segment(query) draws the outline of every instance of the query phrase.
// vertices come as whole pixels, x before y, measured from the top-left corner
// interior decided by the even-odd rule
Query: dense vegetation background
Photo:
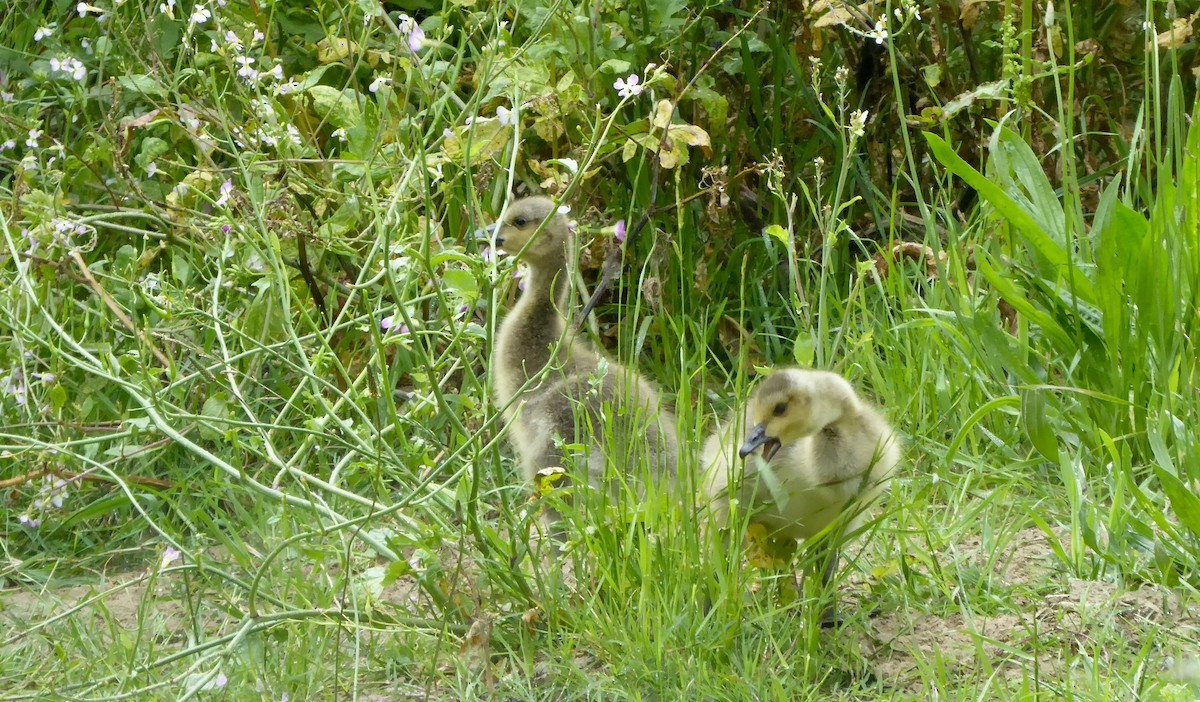
[[[149,699],[642,698],[865,698],[1194,699],[1200,679],[1200,423],[1195,336],[1200,329],[1196,2],[867,2],[687,3],[676,0],[513,2],[8,0],[0,21],[0,477],[4,503],[0,606],[0,699]],[[620,273],[587,325],[595,342],[656,380],[676,404],[683,437],[701,437],[764,365],[796,363],[841,371],[878,402],[907,439],[902,473],[869,529],[849,546],[838,586],[849,620],[835,632],[814,626],[819,598],[787,596],[790,569],[757,568],[702,540],[692,498],[662,495],[600,525],[573,522],[566,575],[536,565],[526,546],[538,507],[520,483],[489,396],[489,353],[497,319],[517,293],[511,262],[484,249],[472,232],[495,217],[509,193],[549,192],[570,204],[583,242],[578,286],[584,299],[606,270]]]

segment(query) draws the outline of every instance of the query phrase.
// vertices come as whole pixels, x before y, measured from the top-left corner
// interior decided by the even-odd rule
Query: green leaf
[[[989,142],[989,174],[999,181],[1009,196],[1020,203],[1061,251],[1066,243],[1065,216],[1061,205],[1037,157],[1027,143],[1016,133],[1002,125],[994,132]]]
[[[1075,293],[1090,302],[1094,302],[1095,297],[1090,280],[1074,267],[1065,249],[1046,233],[1036,219],[1001,188],[969,165],[939,136],[925,131],[924,135],[935,158],[952,173],[972,187],[1005,219],[1012,224],[1029,245],[1042,275],[1052,279],[1066,277],[1074,287]]]
[[[364,101],[363,96],[356,91],[348,88],[339,90],[333,87],[322,85],[316,85],[307,89],[304,93],[310,97],[309,104],[313,113],[320,119],[326,121],[335,127],[349,130],[359,125],[362,121],[363,105]]]
[[[1034,389],[1020,391],[1021,405],[1021,422],[1024,429],[1031,442],[1040,454],[1053,464],[1059,464],[1059,455],[1058,444],[1052,424],[1046,419],[1046,405],[1043,390]]]
[[[815,341],[812,334],[806,334],[802,333],[797,335],[793,349],[793,356],[796,364],[802,367],[811,367],[815,353]]]
[[[149,97],[165,98],[166,94],[165,90],[155,78],[147,74],[128,74],[117,78],[118,85],[125,90]]]
[[[1155,466],[1155,471],[1163,485],[1163,489],[1179,521],[1183,525],[1196,536],[1200,537],[1200,498],[1194,493],[1176,476],[1167,470],[1159,466]]]
[[[1070,334],[1051,316],[1042,309],[1031,303],[1025,290],[1019,287],[1011,277],[996,270],[985,253],[977,250],[976,255],[977,269],[1004,300],[1010,304],[1029,321],[1036,324],[1062,348],[1071,348],[1075,345]]]
[[[786,246],[789,241],[789,236],[787,230],[783,227],[777,224],[772,224],[764,228],[764,232],[780,241]]]
[[[630,62],[622,59],[611,58],[601,63],[597,70],[600,72],[606,72],[623,76],[632,69]]]
[[[186,287],[190,278],[191,270],[191,264],[185,256],[176,254],[171,259],[171,267],[173,276],[181,288]]]
[[[470,272],[460,269],[451,268],[444,271],[442,277],[446,287],[465,298],[472,299],[478,296],[478,283],[475,278]]]

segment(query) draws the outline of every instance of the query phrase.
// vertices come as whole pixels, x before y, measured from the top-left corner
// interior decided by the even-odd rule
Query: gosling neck
[[[568,303],[571,268],[568,264],[573,253],[573,246],[567,241],[558,256],[549,256],[530,263],[525,289],[511,314],[512,333],[508,337],[515,347],[504,354],[504,359],[516,365],[511,369],[522,383],[538,373],[552,361],[552,352],[562,339],[566,323],[564,312]]]
[[[573,252],[570,242],[565,242],[558,254],[547,257],[529,265],[525,289],[518,304],[522,308],[528,308],[528,313],[536,316],[543,321],[552,320],[556,337],[565,325],[564,311],[568,301],[570,272],[568,263]]]

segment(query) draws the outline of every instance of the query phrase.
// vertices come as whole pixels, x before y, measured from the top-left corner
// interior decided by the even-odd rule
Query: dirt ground
[[[875,678],[894,690],[919,695],[931,695],[930,680],[996,680],[1000,684],[1030,679],[1055,680],[1078,673],[1078,653],[1100,662],[1137,660],[1141,649],[1156,678],[1200,685],[1200,603],[1152,584],[1125,591],[1113,583],[1069,577],[1052,548],[1051,537],[1065,544],[1070,535],[1062,529],[1049,536],[1035,527],[1018,532],[999,554],[983,547],[978,537],[966,539],[952,550],[956,567],[946,571],[955,576],[967,570],[987,578],[986,591],[1003,591],[992,599],[994,611],[984,615],[988,604],[967,588],[971,608],[956,606],[953,595],[941,598],[948,610],[937,614],[905,608],[871,617],[864,626],[848,628],[858,649],[873,663]],[[181,599],[178,576],[151,577],[148,571],[105,574],[88,583],[42,591],[11,589],[0,591],[0,629],[9,633],[0,639],[0,649],[21,645],[22,638],[50,630],[69,615],[77,625],[94,627],[102,638],[139,627],[162,644],[184,646],[196,619]],[[387,587],[380,601],[417,616],[419,591],[409,577]],[[861,599],[868,586],[858,575],[845,584],[849,600]],[[397,688],[387,693],[358,699],[396,699]],[[236,623],[226,614],[212,619],[226,626]],[[1111,675],[1129,674],[1115,667]]]

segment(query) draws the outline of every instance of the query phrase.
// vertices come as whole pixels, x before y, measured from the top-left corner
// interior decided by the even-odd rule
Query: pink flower
[[[623,98],[640,95],[644,91],[644,86],[640,84],[640,77],[636,74],[631,74],[625,79],[618,78],[613,84],[615,89],[617,89],[619,96]]]
[[[380,327],[383,332],[388,333],[406,334],[410,331],[406,324],[401,323],[396,327],[397,321],[395,315],[390,315],[380,320]]]
[[[620,219],[616,224],[614,228],[614,237],[617,242],[623,244],[626,239],[626,224],[624,219]]]

